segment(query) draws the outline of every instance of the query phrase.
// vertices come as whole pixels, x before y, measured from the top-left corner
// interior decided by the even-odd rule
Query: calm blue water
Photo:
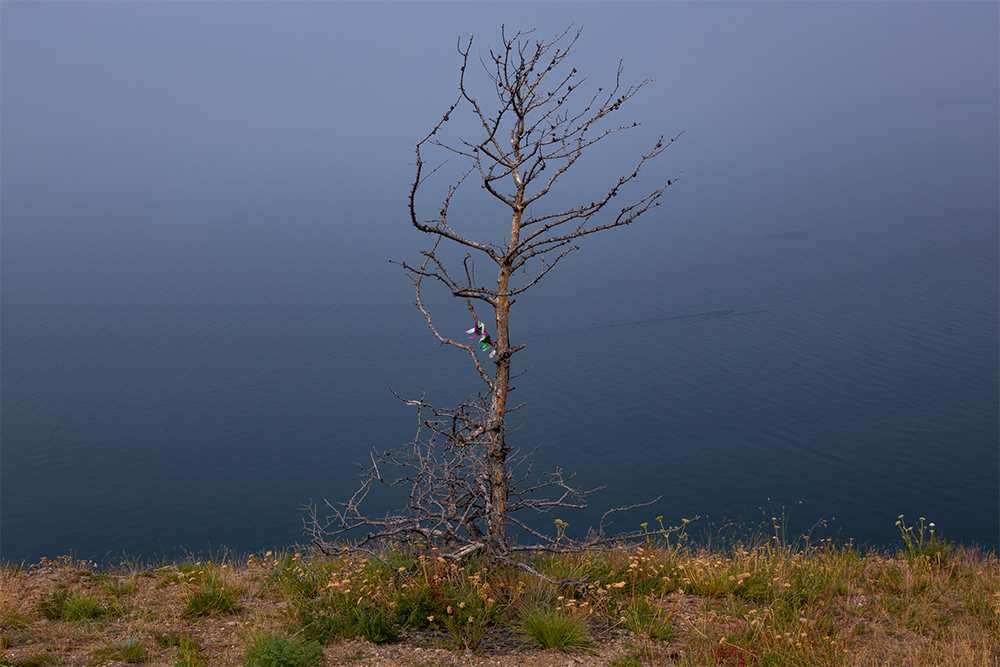
[[[456,37],[476,34],[476,52],[499,39],[498,27],[537,28],[539,37],[586,25],[571,65],[593,75],[579,91],[609,85],[623,60],[622,86],[652,80],[611,123],[641,123],[592,147],[539,205],[544,213],[590,201],[664,134],[686,133],[621,198],[640,197],[683,170],[665,205],[621,232],[593,238],[513,307],[511,336],[521,351],[511,443],[536,453],[536,471],[561,466],[586,488],[604,486],[587,511],[559,516],[582,532],[607,508],[663,496],[658,505],[618,521],[623,530],[662,515],[669,524],[700,514],[702,526],[757,521],[790,507],[793,533],[826,518],[826,535],[879,546],[893,542],[897,515],[932,520],[947,538],[1000,547],[1000,219],[998,5],[987,3],[530,4],[512,25],[506,4],[198,3],[0,3],[0,163],[0,558],[20,560],[68,553],[94,559],[178,555],[226,546],[242,552],[300,541],[303,503],[348,498],[371,448],[398,446],[414,436],[414,414],[388,391],[446,403],[483,388],[461,353],[438,348],[412,301],[412,285],[390,259],[416,261],[427,240],[409,226],[406,208],[414,146],[455,98],[458,72]],[[451,203],[452,220],[497,241],[506,220],[469,182]],[[429,294],[440,330],[457,337],[472,325],[463,305]],[[428,216],[463,165],[453,159],[419,194]],[[441,136],[469,138],[479,122],[458,109]],[[474,90],[489,96],[490,84],[477,68]],[[394,506],[388,499],[372,503],[372,514]]]
[[[514,307],[512,336],[529,346],[514,361],[530,371],[514,383],[525,407],[513,416],[512,443],[527,449],[539,446],[536,467],[577,471],[582,487],[607,486],[591,497],[591,510],[561,515],[575,529],[584,529],[608,507],[664,496],[657,506],[618,523],[623,530],[662,514],[666,523],[701,514],[705,527],[727,519],[753,522],[790,506],[793,531],[827,518],[825,534],[879,546],[893,542],[896,516],[925,517],[952,539],[997,549],[1000,392],[998,385],[998,227],[996,218],[934,218],[881,212],[848,216],[777,218],[766,223],[707,223],[701,231],[667,222],[639,226],[586,247]],[[418,233],[388,240],[340,235],[322,223],[294,225],[276,218],[208,225],[173,222],[152,235],[94,222],[98,232],[32,244],[6,227],[2,271],[2,559],[21,560],[74,552],[81,557],[153,556],[226,547],[244,552],[301,540],[302,503],[346,498],[354,488],[352,463],[365,460],[369,448],[401,444],[414,434],[414,414],[387,391],[441,400],[480,390],[462,355],[437,348],[410,300],[409,282],[386,258],[412,259],[421,245]],[[468,326],[460,307],[441,305],[439,326],[457,336]]]

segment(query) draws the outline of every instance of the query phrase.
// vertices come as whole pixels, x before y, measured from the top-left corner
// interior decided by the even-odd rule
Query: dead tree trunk
[[[564,62],[581,34],[567,31],[547,41],[529,41],[521,31],[509,38],[502,30],[500,46],[479,57],[497,101],[497,111],[490,114],[473,93],[467,74],[472,41],[458,49],[462,60],[458,98],[435,127],[416,145],[416,173],[409,196],[410,219],[415,228],[436,238],[420,266],[400,263],[414,281],[417,306],[439,343],[466,350],[488,390],[489,406],[484,426],[485,454],[482,496],[486,502],[486,548],[493,557],[505,557],[508,551],[507,529],[511,484],[507,458],[511,451],[505,440],[512,356],[525,346],[511,344],[509,314],[517,296],[546,276],[564,256],[578,248],[575,241],[590,234],[629,224],[659,204],[670,180],[643,195],[633,195],[632,203],[615,211],[610,202],[638,179],[640,171],[678,137],[665,142],[662,135],[626,175],[613,179],[600,198],[569,209],[530,214],[586,149],[613,133],[640,125],[636,123],[601,128],[602,121],[650,82],[622,87],[621,64],[611,89],[597,88],[573,108],[571,98],[589,78],[565,69]],[[492,311],[497,338],[485,338],[495,356],[492,374],[483,366],[476,347],[440,334],[420,294],[425,278],[444,285],[452,296],[464,299],[478,333],[481,321],[476,310],[477,302]],[[489,195],[511,209],[511,227],[505,243],[477,241],[459,232],[461,221],[449,219],[449,206],[467,180],[478,180]],[[469,161],[467,170],[451,183],[433,218],[421,217],[418,194],[443,163],[428,170],[424,152],[432,147]],[[480,134],[478,139],[439,140],[438,135],[459,107],[467,108]],[[477,283],[472,258],[475,253],[486,256],[498,269],[495,289]],[[466,249],[461,276],[449,270],[441,253],[441,241]]]

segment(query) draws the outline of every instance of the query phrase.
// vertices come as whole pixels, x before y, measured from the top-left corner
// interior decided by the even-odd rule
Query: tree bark
[[[495,115],[486,112],[465,82],[471,44],[457,46],[462,59],[458,98],[434,128],[416,146],[416,172],[409,196],[409,214],[414,227],[437,238],[419,267],[401,263],[416,284],[416,303],[439,342],[466,350],[490,393],[483,435],[486,447],[485,470],[477,475],[479,493],[485,507],[486,549],[493,558],[504,558],[509,552],[506,530],[511,501],[511,473],[508,469],[509,448],[504,440],[512,355],[524,346],[511,344],[509,315],[516,296],[533,286],[553,269],[562,258],[578,248],[575,241],[591,234],[627,225],[659,205],[670,180],[615,212],[610,202],[638,178],[645,164],[662,153],[673,141],[664,142],[662,137],[639,159],[631,171],[611,182],[601,197],[575,207],[532,214],[533,208],[588,148],[610,135],[640,125],[636,123],[601,128],[599,124],[635,95],[649,80],[625,88],[621,83],[621,63],[612,88],[593,91],[571,112],[568,97],[589,77],[577,75],[577,69],[554,75],[580,36],[569,29],[547,41],[530,42],[521,31],[510,37],[502,30],[502,45],[481,59],[500,106]],[[474,302],[487,303],[494,309],[496,329],[494,371],[491,375],[478,355],[477,347],[453,340],[438,331],[419,294],[424,277],[444,285],[454,297],[464,299],[479,330]],[[513,220],[507,246],[468,239],[449,221],[451,199],[467,180],[479,180],[487,194],[510,208]],[[432,147],[468,159],[470,167],[452,183],[433,218],[423,218],[417,214],[417,191],[444,163],[426,171],[422,149]],[[441,140],[438,135],[460,104],[468,107],[483,133],[478,140]],[[441,241],[454,243],[470,252],[462,263],[466,277],[450,273],[436,252]],[[498,267],[496,291],[477,284],[470,257],[480,252]]]

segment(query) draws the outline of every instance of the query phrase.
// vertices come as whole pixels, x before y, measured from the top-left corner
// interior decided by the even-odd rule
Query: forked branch
[[[407,446],[373,454],[370,466],[362,467],[360,488],[345,504],[311,507],[306,529],[319,549],[331,548],[328,539],[356,529],[369,531],[359,545],[378,539],[444,543],[455,556],[485,549],[493,560],[507,560],[512,551],[580,551],[636,538],[670,534],[675,528],[610,535],[604,520],[584,538],[570,541],[561,531],[553,538],[524,516],[585,507],[586,494],[558,469],[534,479],[528,459],[513,452],[506,442],[512,356],[525,346],[511,342],[511,310],[516,298],[550,274],[567,255],[579,248],[579,238],[631,224],[663,203],[667,188],[678,181],[658,175],[646,190],[636,190],[651,165],[680,135],[666,142],[662,134],[625,174],[610,177],[598,198],[569,207],[542,208],[584,153],[609,137],[640,126],[639,122],[609,123],[650,81],[624,85],[621,61],[609,87],[597,87],[566,63],[582,33],[572,27],[548,40],[532,40],[531,32],[501,33],[500,44],[477,57],[489,83],[488,105],[476,95],[471,70],[472,40],[456,45],[461,60],[457,97],[430,132],[415,144],[415,174],[408,196],[408,213],[413,227],[434,238],[419,263],[398,262],[414,284],[415,302],[437,342],[466,352],[488,392],[445,410],[420,401],[406,401],[418,409],[419,432]],[[482,349],[489,349],[494,368],[487,369],[476,348],[439,330],[423,296],[425,285],[438,286],[464,302]],[[460,205],[472,182],[510,213],[510,228],[501,227],[487,240],[473,239],[469,231],[492,211]],[[361,506],[376,485],[406,490],[409,497],[403,510],[375,519],[366,515]],[[443,130],[456,112],[469,114],[474,136],[451,136]],[[495,283],[479,284],[472,260],[485,256],[496,269]],[[433,177],[448,174],[443,198],[431,205],[422,198]],[[511,547],[505,534],[508,522],[533,539],[530,543]],[[445,251],[451,242],[464,253],[460,268]],[[464,164],[455,172],[444,169],[453,158]]]

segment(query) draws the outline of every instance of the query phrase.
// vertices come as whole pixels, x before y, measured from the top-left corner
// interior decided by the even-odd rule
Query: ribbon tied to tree
[[[466,333],[471,334],[468,339],[473,339],[478,338],[481,350],[485,351],[490,348],[489,358],[493,358],[496,354],[496,345],[486,330],[485,326],[482,322],[477,320],[476,326],[466,331]]]

